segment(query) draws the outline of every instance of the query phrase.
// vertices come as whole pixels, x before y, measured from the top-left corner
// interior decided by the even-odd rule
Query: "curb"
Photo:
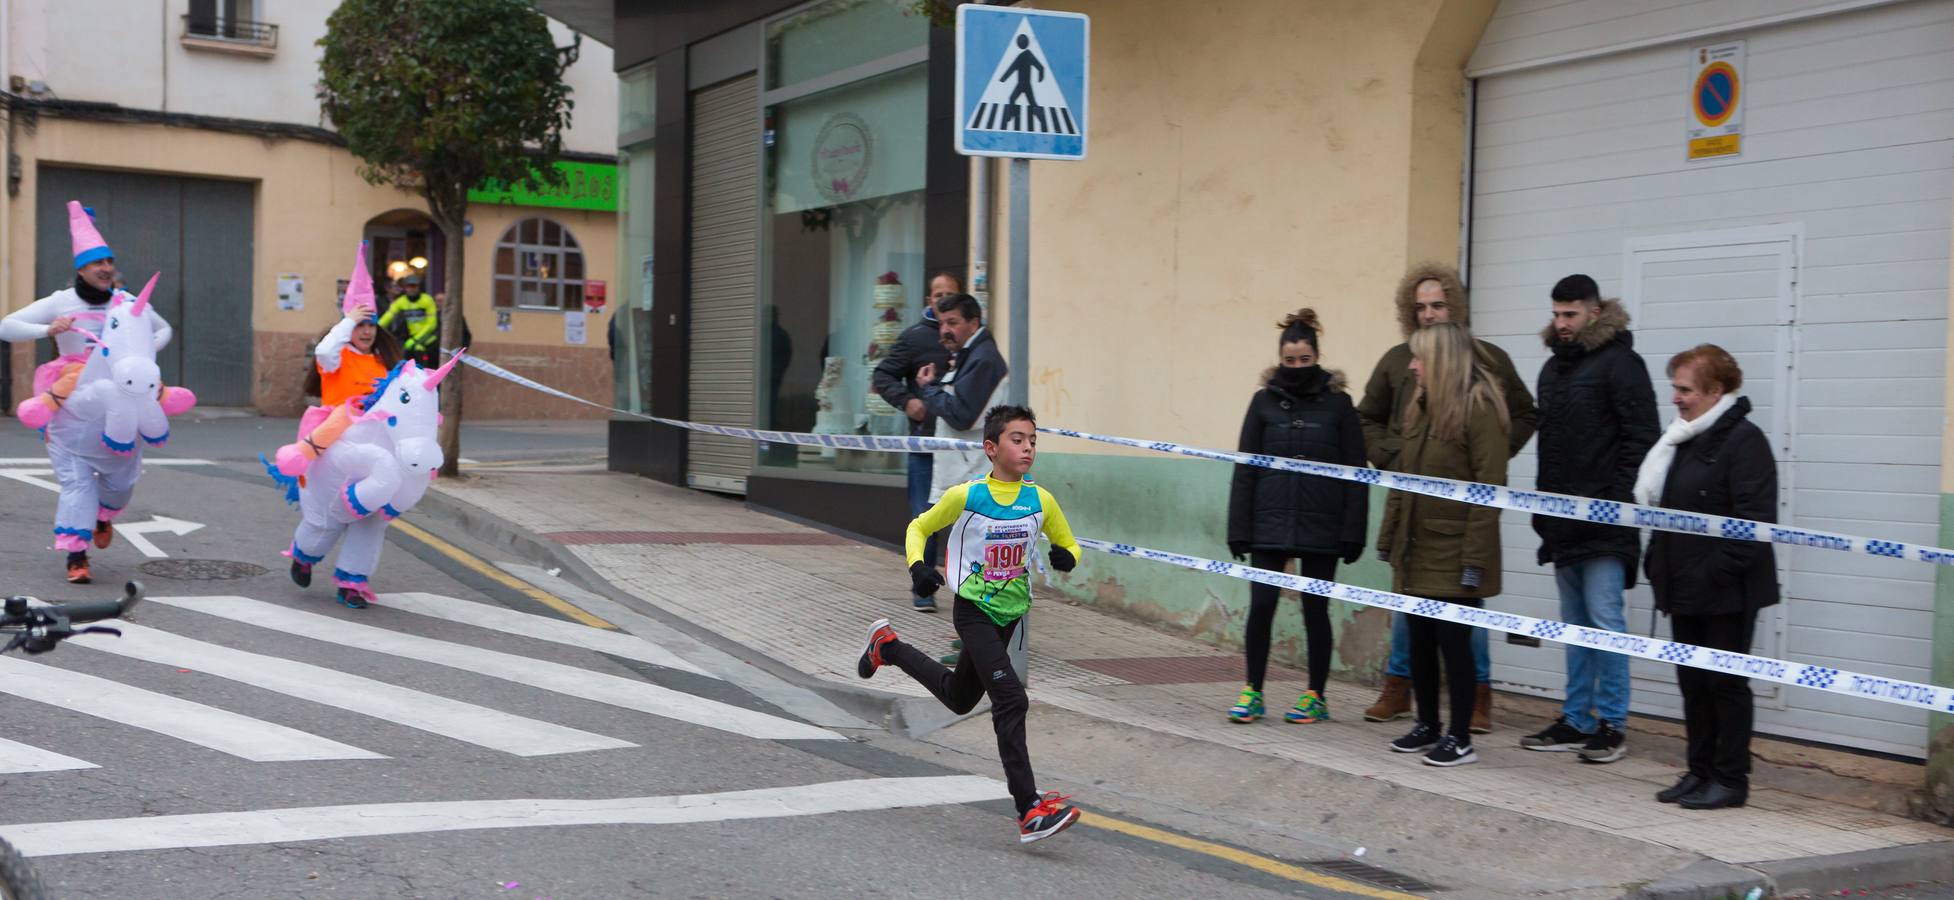
[[[1637,900],[1743,900],[1752,889],[1762,889],[1764,897],[1824,895],[1842,891],[1875,889],[1909,883],[1954,881],[1954,842],[1943,841],[1905,846],[1751,864],[1740,866],[1705,859],[1646,885],[1629,896]]]
[[[848,713],[880,727],[912,729],[902,712],[905,696],[863,687],[848,686],[813,677],[753,648],[645,602],[614,585],[572,551],[436,488],[427,491],[413,510],[459,528],[462,533],[532,563],[560,568],[568,580],[753,666],[786,683],[814,693]]]

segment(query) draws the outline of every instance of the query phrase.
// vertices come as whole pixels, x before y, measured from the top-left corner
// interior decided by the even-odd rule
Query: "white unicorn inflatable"
[[[302,417],[297,442],[282,447],[266,467],[274,479],[287,487],[287,499],[300,505],[302,517],[286,555],[292,559],[291,576],[300,587],[310,586],[312,569],[342,539],[334,573],[340,603],[362,609],[375,598],[369,581],[378,564],[389,523],[418,503],[445,460],[438,441],[438,384],[449,375],[465,351],[458,351],[447,363],[429,372],[410,359],[395,366],[370,394],[334,407],[313,407]]]
[[[164,386],[155,357],[155,317],[149,314],[149,301],[160,274],[152,277],[132,302],[120,293],[101,311],[72,314],[76,320],[100,322],[99,333],[81,332],[89,345],[85,362],[70,360],[37,372],[37,395],[18,406],[17,417],[28,427],[43,430],[63,486],[58,506],[55,531],[57,550],[83,552],[100,523],[109,523],[124,509],[140,476],[141,462],[137,441],[159,447],[169,439],[168,417],[187,411],[196,401],[189,389]]]

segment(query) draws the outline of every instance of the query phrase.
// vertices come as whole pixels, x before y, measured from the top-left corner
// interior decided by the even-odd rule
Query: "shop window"
[[[923,252],[927,67],[916,65],[775,105],[768,110],[777,140],[767,151],[764,264],[770,270],[760,323],[762,387],[759,419],[768,429],[834,434],[905,435],[910,419],[872,390],[870,376],[906,327],[920,320],[926,287]],[[761,465],[887,474],[905,471],[905,454],[774,444],[761,448]]]
[[[495,247],[494,294],[493,301],[496,308],[579,311],[583,309],[585,265],[580,245],[567,227],[550,219],[538,217],[521,220],[505,231]]]

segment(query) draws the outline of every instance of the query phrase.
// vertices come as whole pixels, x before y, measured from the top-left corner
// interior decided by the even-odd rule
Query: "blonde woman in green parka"
[[[1404,444],[1395,469],[1410,474],[1490,484],[1506,483],[1511,422],[1498,376],[1465,327],[1442,322],[1422,329],[1410,336],[1411,370],[1417,385],[1404,413]],[[1476,607],[1500,592],[1501,559],[1498,509],[1406,492],[1391,492],[1378,538],[1379,555],[1393,566],[1395,592]],[[1418,616],[1408,616],[1417,725],[1391,744],[1397,752],[1424,753],[1426,764],[1447,767],[1475,762],[1470,729],[1476,689],[1471,644],[1473,626]],[[1437,711],[1441,666],[1450,694],[1451,723],[1444,728]]]

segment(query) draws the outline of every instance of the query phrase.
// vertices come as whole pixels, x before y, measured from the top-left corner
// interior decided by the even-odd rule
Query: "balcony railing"
[[[183,36],[184,43],[208,47],[230,45],[258,52],[268,52],[276,48],[278,39],[278,25],[246,20],[195,17],[185,14],[183,18],[185,28]]]

